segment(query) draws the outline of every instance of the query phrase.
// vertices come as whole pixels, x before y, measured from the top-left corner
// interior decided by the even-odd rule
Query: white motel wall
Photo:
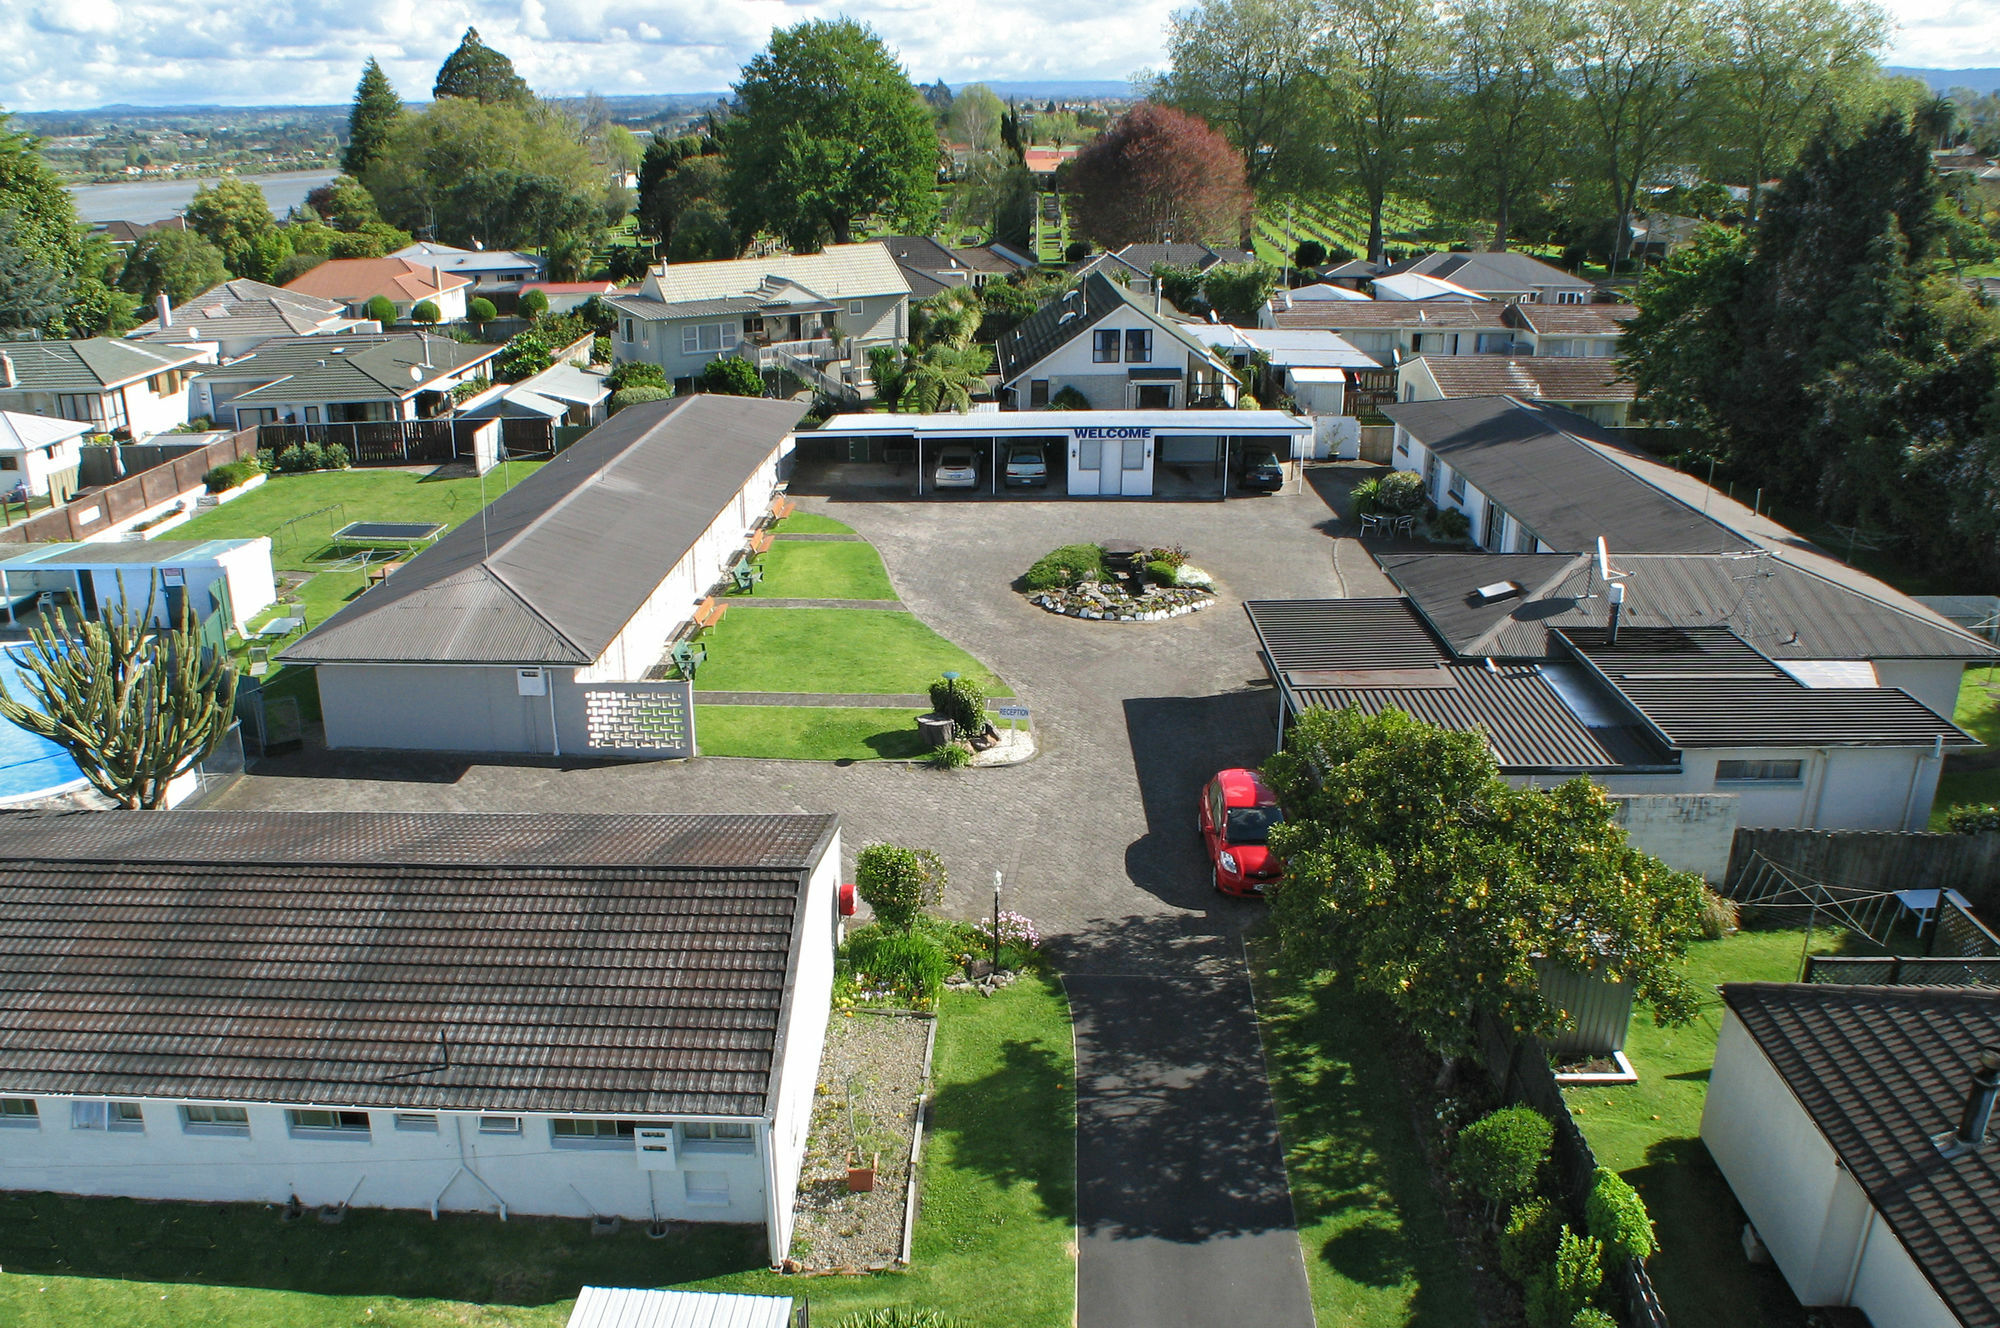
[[[788,1001],[778,1038],[776,1091],[764,1117],[607,1117],[670,1130],[660,1149],[639,1150],[632,1140],[560,1139],[554,1132],[559,1116],[541,1113],[369,1108],[355,1103],[132,1099],[140,1120],[114,1124],[103,1100],[35,1095],[36,1116],[0,1115],[0,1187],[158,1200],[285,1202],[419,1210],[764,1224],[775,1259],[787,1248],[831,999],[838,916],[839,833],[835,833],[810,876],[794,950]],[[292,1114],[301,1110],[364,1113],[367,1129],[302,1128]],[[190,1121],[186,1108],[240,1106],[249,1119],[240,1129]],[[717,1124],[741,1127],[742,1140],[696,1139]]]
[[[1752,1224],[1802,1305],[1854,1305],[1882,1328],[1960,1328],[1960,1320],[1950,1312],[1886,1224],[1738,1017],[1732,1012],[1725,1014],[1706,1100],[1700,1135]]]

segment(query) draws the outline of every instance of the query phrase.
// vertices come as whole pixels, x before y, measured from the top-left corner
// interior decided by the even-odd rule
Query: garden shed
[[[228,612],[228,628],[243,634],[250,619],[276,600],[269,538],[231,540],[59,543],[16,545],[0,555],[0,597],[10,626],[34,610],[62,602],[76,604],[86,618],[98,619],[118,605],[144,613],[155,626],[168,627],[177,621],[183,601],[198,622],[220,608]]]

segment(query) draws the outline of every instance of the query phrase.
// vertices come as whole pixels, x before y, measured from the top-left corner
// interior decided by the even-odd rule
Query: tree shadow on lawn
[[[929,1127],[933,1136],[946,1144],[952,1166],[973,1170],[1003,1188],[1033,1187],[1040,1214],[1073,1223],[1075,1216],[1075,1196],[1068,1156],[1071,1136],[1064,1118],[1070,1102],[1065,1064],[1044,1046],[1012,1038],[1000,1045],[1000,1066],[976,1081],[944,1083],[933,1096]]]
[[[1125,861],[1128,878],[1171,906],[1201,908],[1221,901],[1212,888],[1211,872],[1196,827],[1200,788],[1222,768],[1259,766],[1276,748],[1275,690],[1262,688],[1201,697],[1132,698],[1122,704],[1147,827],[1146,833],[1127,847]]]
[[[1734,1328],[1745,1323],[1765,1328],[1804,1328],[1808,1317],[1776,1266],[1750,1264],[1740,1241],[1746,1216],[1700,1138],[1671,1138],[1650,1145],[1643,1166],[1622,1173],[1640,1193],[1657,1227],[1660,1248],[1648,1261],[1649,1270],[1675,1328]]]
[[[324,1225],[310,1215],[286,1222],[280,1205],[151,1202],[42,1193],[0,1195],[0,1264],[7,1272],[252,1288],[335,1296],[371,1295],[537,1306],[573,1297],[583,1285],[661,1286],[761,1268],[766,1264],[760,1227],[678,1224],[665,1240],[649,1239],[642,1224],[630,1223],[613,1236],[592,1236],[587,1220],[449,1213],[433,1223],[426,1212],[352,1209],[338,1225]]]

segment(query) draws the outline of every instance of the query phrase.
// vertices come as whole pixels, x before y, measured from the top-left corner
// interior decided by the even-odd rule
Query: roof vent
[[[1521,595],[1523,587],[1517,581],[1507,580],[1479,586],[1472,594],[1478,604],[1487,604],[1511,597]]]
[[[1976,1067],[1973,1072],[1957,1130],[1934,1136],[1932,1143],[1946,1158],[1955,1158],[1979,1149],[1986,1141],[1996,1099],[2000,1094],[2000,1045],[1979,1047]]]

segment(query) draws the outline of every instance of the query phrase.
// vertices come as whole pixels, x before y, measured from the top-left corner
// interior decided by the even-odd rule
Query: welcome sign
[[[1150,439],[1153,435],[1152,427],[1130,426],[1089,426],[1072,428],[1071,433],[1078,440],[1117,440]]]

